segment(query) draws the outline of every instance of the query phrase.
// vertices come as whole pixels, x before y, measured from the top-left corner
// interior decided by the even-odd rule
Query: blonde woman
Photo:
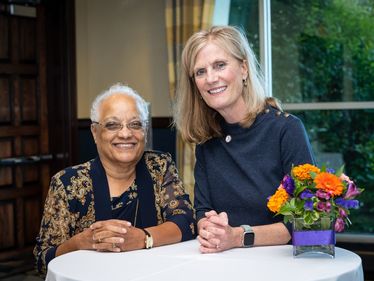
[[[196,144],[195,187],[195,207],[197,216],[200,247],[201,253],[214,253],[237,247],[247,247],[265,245],[285,244],[291,239],[289,227],[282,223],[282,218],[273,216],[266,206],[268,196],[273,194],[285,174],[290,172],[291,166],[303,163],[314,163],[311,148],[302,122],[296,117],[282,112],[276,100],[271,98],[267,98],[256,58],[245,36],[239,29],[229,26],[216,26],[209,29],[195,33],[187,42],[182,54],[181,71],[174,113],[174,122],[184,140]]]

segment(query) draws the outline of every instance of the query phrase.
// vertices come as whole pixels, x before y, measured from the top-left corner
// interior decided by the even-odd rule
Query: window
[[[350,217],[353,223],[346,231],[353,233],[374,233],[374,67],[374,9],[373,2],[367,1],[337,0],[326,0],[298,1],[276,0],[271,1],[270,13],[271,17],[271,35],[266,33],[260,24],[266,14],[266,2],[270,7],[270,1],[231,0],[229,24],[244,27],[250,42],[261,61],[265,61],[262,39],[271,36],[271,93],[283,102],[284,109],[302,119],[307,130],[319,165],[324,164],[337,168],[344,163],[346,173],[354,179],[359,187],[365,188],[365,192],[359,198],[362,204],[359,210],[352,210]]]

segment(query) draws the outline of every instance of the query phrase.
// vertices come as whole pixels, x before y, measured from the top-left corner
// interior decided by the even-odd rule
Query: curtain
[[[178,79],[178,66],[180,62],[181,54],[185,43],[190,36],[197,31],[210,27],[213,19],[214,4],[215,0],[166,0],[166,9],[165,13],[166,19],[166,32],[167,38],[168,60],[169,86],[169,92],[171,99],[173,99]],[[176,149],[177,165],[181,177],[184,183],[186,190],[190,195],[193,202],[193,191],[194,183],[193,170],[195,162],[194,150],[194,146],[183,142],[177,132],[177,145]]]

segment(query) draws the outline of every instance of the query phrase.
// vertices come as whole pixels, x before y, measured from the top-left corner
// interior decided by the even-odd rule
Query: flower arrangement
[[[355,199],[363,190],[357,187],[353,181],[348,176],[343,173],[343,167],[336,171],[325,167],[319,168],[310,164],[305,164],[294,166],[291,171],[291,175],[285,175],[278,188],[274,194],[268,198],[267,207],[274,213],[284,215],[284,222],[292,221],[295,218],[302,218],[306,224],[311,224],[323,217],[329,217],[335,220],[335,232],[343,232],[345,225],[351,224],[349,219],[350,209],[357,209],[359,206],[359,201]]]

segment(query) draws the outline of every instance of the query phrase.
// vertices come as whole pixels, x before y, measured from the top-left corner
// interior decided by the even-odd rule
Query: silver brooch
[[[229,143],[232,139],[233,138],[229,135],[227,135],[225,139],[226,143]]]

